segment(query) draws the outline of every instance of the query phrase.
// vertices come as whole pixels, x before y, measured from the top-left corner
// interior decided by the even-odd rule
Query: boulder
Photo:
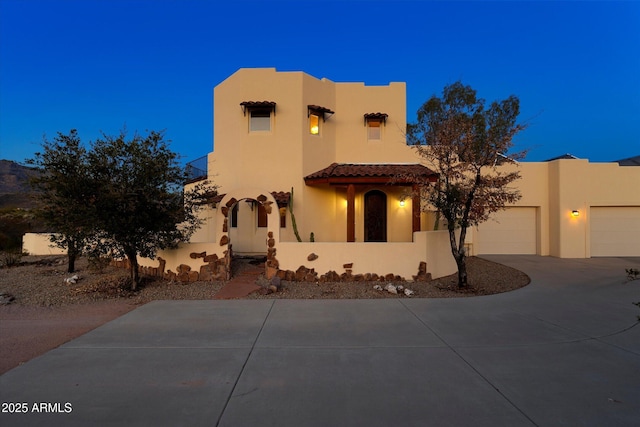
[[[187,273],[191,271],[191,267],[188,265],[184,264],[180,264],[176,269],[177,269],[178,274],[183,273]]]
[[[278,278],[277,273],[278,275],[279,271],[277,268],[267,265],[265,274],[267,279],[271,279]]]
[[[270,281],[270,285],[273,286],[278,290],[282,287],[281,280],[281,278],[276,275],[272,276]]]
[[[217,254],[211,254],[213,255],[208,255],[204,257],[204,262],[211,263],[211,262],[215,262],[219,259],[218,258]]]
[[[398,294],[398,291],[396,287],[392,284],[387,284],[384,289],[388,292],[392,294]]]
[[[309,271],[306,267],[302,266],[301,266],[296,270],[295,275],[295,280],[298,281],[304,281],[304,279],[306,275]]]

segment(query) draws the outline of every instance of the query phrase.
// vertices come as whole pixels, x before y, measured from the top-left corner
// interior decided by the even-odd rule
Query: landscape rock
[[[80,279],[78,275],[75,275],[69,278],[64,279],[64,282],[68,284],[76,284],[79,279]]]
[[[282,286],[281,282],[281,278],[275,275],[272,278],[271,276],[270,284],[271,286],[275,286],[276,290],[279,290]]]
[[[387,284],[384,289],[388,292],[392,294],[398,294],[398,291],[396,287],[392,284]]]
[[[213,255],[208,255],[204,257],[204,262],[211,263],[209,262],[214,262],[218,260],[218,258],[217,254],[211,254]]]
[[[15,297],[11,294],[7,292],[4,292],[0,293],[0,305],[8,305],[15,301]]]

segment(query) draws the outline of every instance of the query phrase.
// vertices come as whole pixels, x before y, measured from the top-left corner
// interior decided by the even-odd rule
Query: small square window
[[[251,132],[271,131],[271,110],[265,109],[252,109],[250,112],[250,124],[249,128]]]
[[[237,228],[238,224],[238,213],[239,203],[236,203],[233,207],[231,211],[231,227],[233,228]]]
[[[310,114],[309,117],[309,128],[310,134],[315,135],[319,135],[320,131],[320,117],[316,114]]]
[[[262,203],[258,202],[257,205],[258,206],[257,213],[257,225],[259,228],[263,228],[267,227],[268,221],[267,213],[266,209]]]
[[[369,140],[380,140],[381,138],[381,121],[377,120],[373,120],[369,119],[368,121],[367,119],[367,136]]]

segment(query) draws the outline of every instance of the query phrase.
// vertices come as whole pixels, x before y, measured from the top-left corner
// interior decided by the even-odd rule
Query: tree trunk
[[[455,232],[455,228],[449,225],[448,229],[452,254],[456,262],[458,270],[458,287],[463,288],[468,285],[466,265],[466,255],[464,247],[464,236],[466,233],[466,229],[462,230],[461,228],[461,235],[460,244],[456,244]],[[450,225],[453,222],[449,222]]]
[[[70,251],[68,253],[68,273],[73,273],[75,270],[75,265],[76,255]]]
[[[139,273],[139,267],[137,259],[137,254],[135,251],[129,252],[128,250],[127,255],[128,260],[129,258],[130,270],[130,277],[132,281],[131,288],[132,291],[135,291],[140,282]]]
[[[466,255],[464,252],[464,248],[460,252],[459,256],[455,258],[457,263],[458,271],[458,288],[464,288],[468,286],[468,281],[466,265]]]
[[[69,241],[68,244],[67,248],[68,264],[68,273],[72,273],[75,272],[75,262],[80,252],[77,248],[75,241]]]

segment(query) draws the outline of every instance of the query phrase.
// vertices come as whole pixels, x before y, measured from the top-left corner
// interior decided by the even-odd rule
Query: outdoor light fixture
[[[400,198],[399,205],[402,207],[406,206],[405,205],[405,201],[403,197],[401,200]]]
[[[572,210],[571,215],[574,217],[578,217],[580,214],[581,213],[577,210]]]

